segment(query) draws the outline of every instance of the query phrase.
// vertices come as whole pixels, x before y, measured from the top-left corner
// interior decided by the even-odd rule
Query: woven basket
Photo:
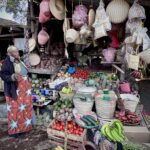
[[[95,98],[96,107],[96,111],[98,116],[102,118],[108,119],[112,119],[113,118],[116,106],[116,100],[107,101],[103,100],[102,100],[98,97]]]
[[[94,102],[93,100],[89,101],[83,101],[78,98],[73,98],[73,102],[75,107],[80,114],[85,114],[83,113],[90,112],[92,110]]]
[[[131,111],[131,112],[135,112],[138,104],[139,103],[139,99],[136,95],[130,94],[122,94],[120,95],[123,100],[124,100],[124,105],[126,110],[127,109]]]
[[[59,93],[61,98],[64,99],[68,99],[72,100],[75,93],[76,92],[74,92],[67,94],[64,93],[60,91]]]

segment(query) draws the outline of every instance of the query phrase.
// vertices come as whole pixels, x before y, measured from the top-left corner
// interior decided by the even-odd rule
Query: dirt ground
[[[35,127],[33,130],[28,133],[26,133],[24,137],[19,139],[16,139],[8,136],[7,129],[7,124],[0,124],[0,150],[52,150],[53,148],[51,144],[50,144],[47,136],[47,132],[42,130],[40,126]]]

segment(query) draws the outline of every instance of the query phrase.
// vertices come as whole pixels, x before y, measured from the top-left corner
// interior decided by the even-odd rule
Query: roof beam
[[[23,36],[25,34],[21,33],[13,33],[11,34],[6,34],[0,35],[0,38],[12,37],[19,36]]]

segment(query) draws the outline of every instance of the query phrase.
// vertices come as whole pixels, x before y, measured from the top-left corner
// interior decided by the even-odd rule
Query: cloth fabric
[[[26,76],[22,77],[21,76],[18,80],[17,96],[17,100],[15,100],[11,97],[10,96],[6,96],[7,109],[8,117],[8,132],[10,135],[20,133],[26,132],[31,130],[32,128],[32,114],[33,110],[32,101],[31,89],[31,85]]]
[[[4,81],[4,86],[5,96],[13,98],[13,100],[17,100],[17,94],[16,92],[18,85],[17,81],[13,81],[12,78],[12,76],[15,72],[13,63],[10,58],[11,57],[7,56],[6,59],[5,59],[0,72],[0,76]]]

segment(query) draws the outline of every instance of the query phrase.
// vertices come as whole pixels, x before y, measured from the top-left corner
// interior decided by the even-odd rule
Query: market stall
[[[133,149],[145,150],[144,146],[137,144],[135,140],[129,141],[130,137],[127,128],[147,129],[147,138],[149,141],[150,135],[145,123],[140,105],[140,97],[138,93],[137,81],[146,77],[146,67],[149,63],[150,40],[147,33],[147,28],[143,26],[146,16],[144,7],[136,0],[131,4],[124,0],[114,0],[107,2],[100,0],[99,5],[95,6],[91,0],[90,7],[82,1],[78,3],[73,1],[53,0],[43,0],[39,2],[31,0],[30,4],[31,22],[31,31],[32,35],[26,34],[26,52],[24,57],[25,63],[29,66],[30,78],[32,85],[32,95],[34,104],[37,108],[37,112],[38,118],[43,118],[40,124],[44,123],[47,128],[48,137],[51,143],[57,146],[54,150],[71,149],[109,150],[119,148],[131,150]]]

